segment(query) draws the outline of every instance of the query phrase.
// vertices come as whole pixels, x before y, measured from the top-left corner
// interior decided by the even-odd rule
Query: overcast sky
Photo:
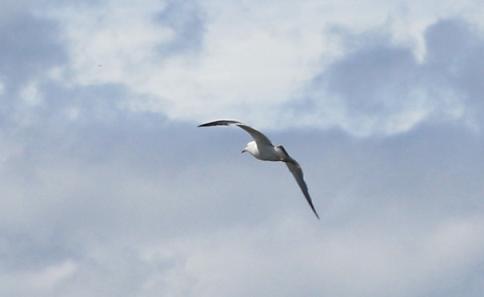
[[[481,297],[484,290],[484,120],[484,5],[475,0],[365,1],[213,0],[198,1],[120,0],[62,1],[49,0],[0,0],[0,296],[78,297],[215,297],[278,296],[391,297]],[[284,164],[263,163],[239,152],[250,138],[237,128],[195,128],[198,123],[221,118],[237,118],[262,130],[276,143],[282,143],[301,164],[321,220],[316,220]]]

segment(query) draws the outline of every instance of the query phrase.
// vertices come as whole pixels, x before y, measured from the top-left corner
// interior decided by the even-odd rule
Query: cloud
[[[176,1],[168,1],[158,17],[158,20],[161,25],[169,27],[174,33],[173,39],[167,44],[163,44],[160,49],[162,55],[177,55],[184,52],[186,50],[193,51],[197,51],[201,49],[203,45],[203,40],[205,31],[204,16],[197,2],[195,1],[184,1],[183,3]]]
[[[349,34],[345,38],[352,49],[340,59],[331,64],[313,79],[302,96],[306,100],[305,104],[300,104],[301,111],[293,117],[305,117],[307,122],[318,122],[324,126],[335,126],[354,134],[364,136],[375,134],[393,134],[405,132],[426,121],[459,121],[471,127],[478,119],[472,113],[473,102],[481,102],[480,84],[471,78],[480,74],[467,62],[483,60],[479,56],[484,42],[478,30],[469,24],[460,20],[442,20],[430,26],[424,36],[426,55],[424,60],[420,62],[410,48],[395,45],[388,36],[373,32],[357,35]]]
[[[271,133],[274,140],[283,140],[287,148],[302,164],[316,204],[324,215],[321,222],[315,221],[287,170],[279,164],[262,164],[249,158],[234,157],[247,138],[242,131],[224,129],[202,130],[190,125],[177,124],[146,113],[127,113],[122,109],[111,109],[110,95],[100,99],[106,103],[84,102],[92,117],[74,120],[45,114],[35,126],[24,126],[16,141],[23,149],[1,165],[2,264],[3,284],[11,283],[7,275],[15,275],[22,283],[22,292],[36,292],[42,296],[129,296],[135,294],[143,296],[244,296],[258,292],[270,295],[292,296],[297,292],[335,294],[342,296],[386,296],[391,292],[397,296],[436,294],[445,282],[447,290],[462,292],[463,281],[475,274],[482,260],[483,232],[481,197],[482,163],[478,161],[482,144],[479,137],[462,129],[444,126],[421,128],[404,136],[382,139],[355,139],[336,133],[286,131],[282,133]],[[4,294],[15,292],[18,285],[0,285]],[[115,116],[98,118],[96,114],[110,108]],[[40,291],[37,280],[51,279]],[[477,279],[471,286],[481,288]],[[51,109],[59,105],[53,100]],[[270,182],[260,182],[270,176]]]
[[[460,88],[439,82],[439,65],[431,65],[431,56],[438,53],[432,45],[432,29],[444,26],[445,20],[460,13],[451,23],[475,23],[468,1],[449,9],[449,5],[441,5],[431,14],[428,9],[435,6],[429,2],[410,7],[391,2],[382,5],[381,9],[374,10],[375,1],[361,2],[358,15],[343,5],[320,4],[309,1],[298,4],[283,2],[275,9],[270,0],[253,6],[250,2],[232,2],[224,4],[216,1],[178,3],[150,1],[138,6],[112,1],[80,6],[64,5],[54,16],[63,26],[71,63],[65,67],[70,74],[68,80],[69,84],[116,84],[125,86],[135,97],[128,105],[131,109],[162,113],[171,119],[186,121],[223,116],[246,119],[260,127],[276,129],[289,121],[294,125],[324,128],[337,127],[356,135],[387,134],[402,133],[429,119],[439,118],[472,122],[467,117]],[[309,115],[302,116],[294,106],[305,105],[308,99],[315,110]],[[482,43],[478,31],[472,30],[464,38],[476,38]],[[447,30],[450,39],[453,32]],[[130,18],[129,26],[124,20]],[[378,59],[380,54],[387,58]]]
[[[0,294],[7,296],[245,296],[249,295],[414,296],[481,296],[484,251],[482,140],[479,132],[482,91],[482,39],[479,26],[460,18],[435,20],[433,13],[425,13],[432,2],[412,6],[406,14],[397,9],[397,22],[417,22],[408,32],[386,19],[396,3],[386,1],[379,10],[371,0],[359,3],[356,19],[346,5],[284,1],[279,3],[223,2],[186,3],[147,1],[135,7],[131,2],[93,1],[81,4],[49,2],[45,7],[9,3],[12,19],[2,19],[0,32],[28,33],[21,44],[40,48],[38,54],[13,50],[20,42],[14,38],[2,47],[12,60],[0,59],[2,75],[0,140]],[[197,118],[247,113],[247,120],[264,130],[276,143],[282,142],[301,165],[322,221],[315,220],[287,169],[280,164],[264,163],[237,154],[248,139],[242,130],[225,128],[197,129]],[[381,22],[390,23],[391,30],[381,28]],[[421,41],[412,39],[421,31]],[[328,21],[321,16],[335,14]]]
[[[469,107],[468,112],[472,120],[480,123],[480,118],[474,112],[482,108],[483,94],[482,84],[479,83],[477,78],[482,74],[482,50],[484,47],[484,40],[482,32],[474,24],[464,23],[457,20],[447,20],[441,22],[439,26],[434,26],[428,29],[429,49],[433,52],[428,58],[430,71],[432,71],[436,78],[440,83],[449,85],[460,94],[463,102]]]
[[[17,87],[19,84],[34,78],[39,74],[43,74],[51,68],[66,62],[66,54],[63,50],[63,46],[59,37],[59,28],[56,22],[44,17],[37,16],[28,11],[17,9],[13,9],[12,15],[4,17],[0,23],[0,37],[3,41],[0,47],[0,51],[2,54],[0,58],[0,77],[6,88],[10,88]]]

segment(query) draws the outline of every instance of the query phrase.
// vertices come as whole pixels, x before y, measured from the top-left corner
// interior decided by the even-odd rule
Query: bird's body
[[[270,140],[263,134],[257,130],[238,121],[230,120],[218,120],[216,121],[210,122],[197,126],[199,127],[222,126],[235,125],[241,128],[250,134],[254,140],[249,142],[241,153],[248,152],[257,159],[265,161],[281,161],[285,163],[295,179],[315,215],[319,220],[319,216],[313,204],[307,186],[303,178],[303,173],[299,164],[290,156],[282,145],[278,145],[274,146]]]
[[[260,160],[267,161],[284,161],[284,155],[282,151],[277,147],[271,145],[263,144],[258,145],[255,141],[252,141],[248,143],[246,147],[242,152],[249,152],[251,155]]]

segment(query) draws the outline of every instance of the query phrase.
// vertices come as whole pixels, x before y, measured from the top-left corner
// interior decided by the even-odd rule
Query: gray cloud
[[[484,145],[481,135],[451,121],[425,121],[407,133],[389,137],[354,138],[339,131],[302,130],[266,131],[275,142],[281,142],[302,165],[316,205],[323,217],[320,222],[315,220],[286,168],[280,164],[261,163],[238,153],[248,137],[241,131],[226,129],[197,129],[194,123],[173,122],[157,114],[128,111],[123,104],[134,95],[121,85],[108,84],[69,86],[46,79],[37,85],[43,101],[35,107],[16,103],[14,112],[6,112],[0,124],[0,279],[0,294],[7,296],[242,296],[252,295],[425,296],[480,296],[483,284],[484,243],[482,150]],[[408,50],[379,43],[355,50],[315,80],[316,86],[324,85],[344,97],[352,114],[389,114],[403,107],[396,99],[386,103],[384,92],[416,84],[441,86],[440,74],[461,94],[468,94],[468,106],[480,105],[480,86],[470,78],[480,70],[470,62],[445,59],[458,51],[470,59],[480,57],[480,42],[455,42],[461,46],[440,54],[442,36],[477,37],[471,28],[455,20],[435,24],[427,33],[427,60],[419,65]],[[39,75],[38,65],[49,67],[61,62],[45,51],[42,57],[32,58],[33,74]],[[56,35],[47,29],[37,43],[56,49]],[[31,75],[26,66],[13,77],[23,84]],[[21,51],[10,56],[13,61],[22,60],[26,54]],[[350,80],[354,89],[346,90],[344,82]],[[381,77],[387,77],[391,86],[382,85]],[[17,93],[11,92],[10,102],[17,102]],[[371,99],[361,101],[358,92]],[[450,72],[459,74],[450,80]]]
[[[174,31],[174,39],[167,44],[163,44],[160,48],[161,53],[167,55],[180,54],[188,50],[192,51],[200,50],[203,45],[203,39],[205,31],[205,22],[203,12],[196,1],[185,1],[181,2],[177,1],[167,1],[166,5],[160,14],[159,13],[156,19],[161,25],[166,26]]]
[[[24,147],[19,154],[2,163],[2,260],[3,274],[14,274],[28,283],[25,272],[35,273],[68,260],[76,264],[76,271],[49,288],[23,287],[22,292],[38,292],[42,296],[129,296],[136,294],[143,296],[207,296],[232,294],[237,297],[260,292],[290,296],[296,292],[337,294],[348,297],[358,291],[363,296],[386,296],[391,292],[397,296],[440,294],[443,281],[448,292],[460,291],[464,280],[474,275],[479,267],[468,263],[482,263],[482,210],[481,198],[482,162],[478,162],[483,143],[479,137],[458,126],[440,125],[423,126],[409,134],[384,139],[370,138],[357,140],[336,132],[332,133],[294,131],[270,134],[275,141],[282,140],[293,155],[302,163],[316,204],[324,215],[320,224],[314,220],[286,169],[278,164],[263,164],[237,154],[247,137],[241,131],[226,129],[201,130],[191,125],[168,122],[154,115],[130,113],[114,109],[110,97],[99,96],[105,105],[86,101],[86,119],[68,121],[62,117],[42,116],[35,126],[24,127],[20,138],[15,139]],[[108,108],[115,116],[98,119],[95,115]],[[481,284],[474,280],[472,287],[480,289]],[[270,175],[270,182],[260,182]],[[301,269],[292,269],[302,263]]]
[[[16,86],[40,74],[43,74],[53,66],[65,64],[67,58],[59,36],[59,30],[57,24],[51,20],[36,16],[28,11],[20,10],[16,14],[3,18],[0,24],[0,38],[2,42],[0,46],[0,77],[8,86],[12,85]]]
[[[429,28],[427,32],[428,62],[428,71],[442,84],[448,85],[458,90],[463,100],[470,108],[470,112],[474,117],[474,119],[480,121],[480,117],[471,109],[482,110],[482,103],[484,100],[484,91],[481,78],[484,73],[483,61],[484,55],[484,38],[482,33],[475,27],[471,24],[455,20],[446,20]]]
[[[0,121],[5,134],[5,126],[17,125],[19,120],[27,120],[27,116],[35,115],[36,108],[28,107],[21,95],[23,89],[36,80],[43,80],[48,72],[54,67],[64,65],[67,61],[67,55],[61,40],[58,24],[54,21],[34,13],[35,7],[41,3],[32,4],[28,1],[7,1],[0,22],[0,64],[0,83],[2,87],[0,94]]]
[[[345,130],[356,130],[360,134],[403,132],[426,120],[435,121],[450,120],[479,121],[472,108],[481,108],[482,94],[482,85],[479,79],[483,75],[481,65],[484,41],[480,32],[470,24],[458,19],[440,21],[430,26],[425,33],[426,55],[423,62],[418,61],[410,48],[394,44],[389,37],[377,32],[369,32],[359,35],[343,33],[349,52],[314,78],[307,90],[306,104],[301,106],[306,113],[308,109],[303,106],[315,107],[324,117],[325,109],[332,107],[327,97],[336,97],[342,104],[340,108],[347,123],[341,125]]]

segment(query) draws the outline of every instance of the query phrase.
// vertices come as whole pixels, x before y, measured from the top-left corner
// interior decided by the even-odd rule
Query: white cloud
[[[143,69],[150,66],[156,57],[155,50],[157,46],[170,40],[172,33],[166,28],[156,25],[153,19],[156,12],[162,8],[159,1],[144,1],[142,5],[135,5],[128,1],[106,1],[99,3],[77,5],[53,12],[61,21],[66,30],[67,46],[70,50],[72,70],[77,82],[83,85],[94,83],[125,83],[129,86],[133,87],[145,80]]]
[[[426,51],[423,39],[423,34],[428,25],[439,19],[460,13],[465,17],[472,11],[470,1],[457,3],[448,1],[437,5],[432,1],[409,6],[397,1],[353,1],[349,2],[287,1],[258,1],[204,1],[196,4],[190,13],[199,13],[205,27],[198,31],[202,36],[202,46],[195,51],[181,51],[169,56],[159,48],[175,40],[177,32],[166,23],[157,22],[155,17],[167,7],[167,1],[148,0],[134,6],[131,2],[105,1],[95,5],[76,5],[55,13],[61,20],[70,54],[73,82],[83,84],[109,83],[122,84],[135,94],[141,94],[128,105],[136,109],[162,112],[172,119],[195,121],[217,117],[242,118],[260,127],[274,127],[274,123],[281,123],[283,118],[291,117],[291,125],[305,125],[310,121],[291,116],[287,111],[287,104],[297,102],[301,91],[313,77],[325,69],[326,65],[345,54],[346,48],[340,41],[335,27],[341,27],[356,34],[377,29],[384,31],[393,37],[393,42],[413,49],[418,61],[422,61]],[[406,131],[429,115],[428,111],[404,111],[382,129],[391,134]],[[319,109],[332,120],[330,126],[340,126],[352,133],[362,134],[355,130],[358,125],[367,126],[366,119],[349,126],[340,121],[352,120],[346,115],[338,115],[339,111],[323,100],[327,110]],[[325,128],[325,120],[314,122]],[[370,117],[369,122],[378,122],[378,118]],[[369,127],[369,134],[379,131]]]
[[[275,139],[282,136],[304,168],[313,198],[322,215],[320,222],[314,218],[286,168],[278,164],[263,164],[247,158],[234,156],[242,144],[234,144],[230,139],[243,141],[245,136],[219,130],[200,131],[190,126],[160,125],[159,119],[132,119],[130,114],[118,122],[81,124],[68,122],[63,116],[48,121],[33,131],[21,127],[24,150],[0,167],[1,221],[0,257],[5,263],[0,271],[0,294],[5,295],[80,296],[250,296],[260,294],[267,296],[310,296],[324,294],[342,296],[419,296],[445,286],[450,289],[460,286],[474,271],[484,256],[484,226],[480,207],[482,164],[474,161],[481,151],[469,144],[477,140],[468,135],[450,139],[444,129],[440,138],[396,137],[392,139],[342,139],[322,133],[299,135],[295,133],[274,134]],[[271,175],[270,183],[260,181]],[[303,146],[298,139],[307,139]],[[457,214],[455,208],[466,210]]]
[[[245,296],[257,294],[268,296],[292,296],[298,292],[302,295],[320,294],[324,293],[341,296],[389,296],[404,296],[425,294],[437,287],[451,285],[456,276],[472,274],[476,266],[471,263],[482,260],[484,225],[481,218],[463,218],[439,222],[434,225],[422,225],[415,230],[416,225],[398,230],[394,220],[385,225],[374,222],[369,225],[355,225],[329,230],[309,222],[287,218],[283,221],[275,222],[254,228],[233,230],[201,237],[171,242],[161,241],[159,245],[149,248],[150,262],[164,261],[169,253],[176,264],[167,272],[148,280],[145,288],[175,296]]]
[[[66,260],[62,262],[55,264],[33,271],[20,271],[6,274],[4,273],[0,273],[0,293],[16,296],[27,296],[33,294],[40,296],[48,296],[57,290],[71,278],[73,277],[77,270],[77,263],[71,260]]]
[[[482,138],[458,126],[442,123],[412,128],[429,119],[461,121],[482,109],[482,46],[477,35],[459,20],[434,23],[435,19],[463,10],[470,2],[428,1],[405,8],[395,1],[332,2],[296,1],[203,1],[179,13],[200,13],[202,30],[187,33],[183,24],[161,19],[167,10],[177,9],[177,2],[145,1],[143,5],[111,0],[65,5],[48,12],[60,21],[59,25],[43,16],[26,23],[23,13],[2,32],[25,32],[35,37],[22,44],[15,38],[4,44],[12,55],[2,61],[6,71],[0,125],[0,296],[76,297],[95,296],[321,296],[481,296],[484,241]],[[410,133],[388,137],[353,138],[341,133],[327,133],[314,129],[268,133],[276,141],[282,141],[302,166],[322,221],[315,220],[287,169],[279,164],[262,164],[245,156],[235,156],[247,137],[242,131],[202,130],[140,110],[158,111],[172,118],[191,121],[221,116],[242,117],[260,127],[279,126],[338,127],[355,135]],[[62,28],[70,60],[65,61],[58,42],[57,27]],[[44,44],[40,55],[15,51],[19,47],[30,49],[32,44]],[[179,42],[180,35],[204,34],[195,44]],[[430,37],[417,38],[430,23]],[[462,53],[449,62],[452,52]]]
[[[42,103],[43,98],[41,93],[39,90],[37,82],[32,81],[24,86],[23,87],[20,91],[20,92],[19,96],[28,107],[34,107]]]
[[[202,297],[263,295],[268,296],[293,296],[298,293],[306,295],[323,294],[342,296],[416,296],[428,294],[440,290],[450,290],[464,278],[473,275],[484,257],[484,226],[482,218],[457,218],[440,221],[433,224],[423,221],[417,221],[405,226],[399,224],[405,217],[386,219],[380,216],[371,221],[354,221],[342,226],[329,228],[291,215],[257,225],[233,227],[214,232],[208,230],[195,236],[184,236],[180,234],[175,238],[167,238],[138,241],[107,242],[88,246],[88,254],[78,261],[67,260],[33,272],[15,274],[15,280],[4,275],[0,277],[1,284],[10,282],[11,290],[2,292],[13,292],[22,283],[22,292],[37,292],[42,296],[84,296],[129,296],[133,294],[140,296],[197,296]]]
[[[33,273],[26,277],[31,280],[29,282],[32,287],[40,289],[53,289],[57,285],[73,275],[77,271],[77,266],[75,262],[68,260],[64,261],[64,262],[47,267],[41,271]]]

